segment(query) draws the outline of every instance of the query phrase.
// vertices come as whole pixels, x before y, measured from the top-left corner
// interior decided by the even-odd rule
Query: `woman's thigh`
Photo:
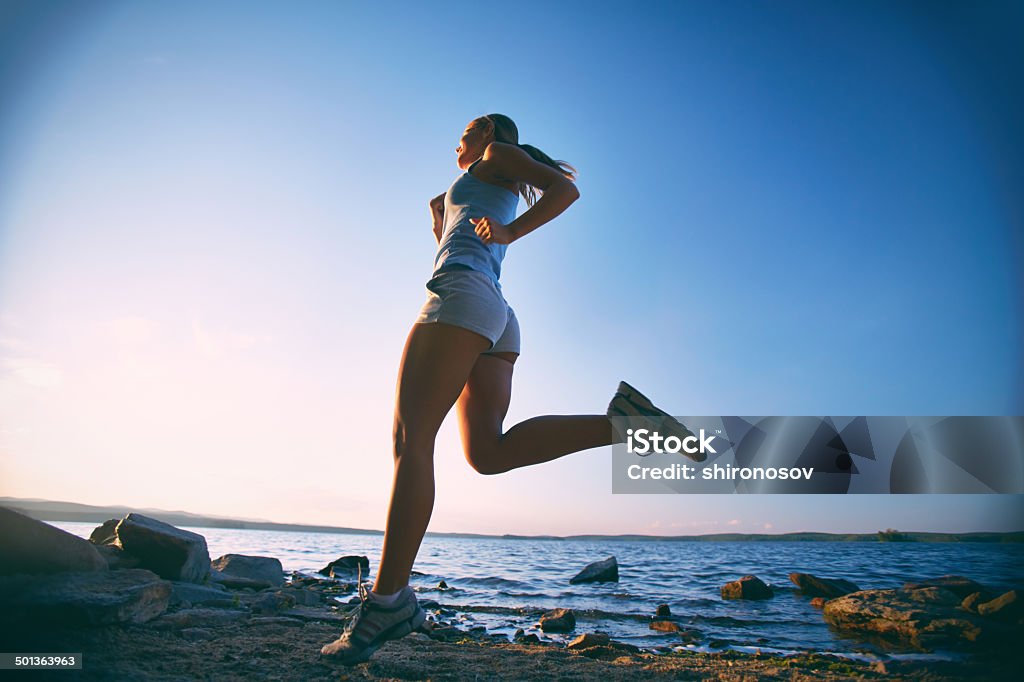
[[[445,417],[461,393],[481,352],[488,349],[491,344],[489,339],[473,331],[441,322],[414,324],[407,339],[400,366],[396,389],[395,428],[396,445],[404,445],[411,439],[420,439],[431,443]]]
[[[510,404],[513,370],[517,353],[485,354],[479,356],[459,397],[456,406],[464,452],[469,463],[476,468],[486,466],[486,458],[491,455],[503,431],[503,422]]]

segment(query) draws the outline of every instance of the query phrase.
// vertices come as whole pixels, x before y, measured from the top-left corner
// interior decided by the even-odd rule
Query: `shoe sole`
[[[426,619],[426,612],[417,605],[417,611],[407,620],[400,622],[381,632],[376,641],[362,650],[358,656],[345,658],[337,654],[326,654],[321,650],[319,659],[340,663],[347,666],[355,665],[367,661],[384,643],[401,638],[421,628]]]
[[[641,413],[648,412],[640,416],[649,417],[657,417],[662,419],[662,432],[665,431],[664,427],[676,433],[663,433],[663,435],[675,435],[681,440],[691,436],[696,437],[696,435],[674,417],[663,410],[655,406],[647,397],[634,387],[624,381],[620,381],[617,393]],[[707,458],[707,454],[702,452],[691,453],[682,451],[679,453],[696,462],[704,462]],[[618,414],[628,419],[632,415]]]

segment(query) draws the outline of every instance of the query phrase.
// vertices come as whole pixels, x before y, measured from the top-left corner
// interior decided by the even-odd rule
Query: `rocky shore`
[[[512,642],[479,626],[463,630],[456,610],[430,599],[419,600],[430,616],[424,630],[384,645],[369,662],[347,669],[318,659],[319,646],[337,637],[358,601],[355,582],[358,570],[368,574],[368,558],[344,555],[314,575],[285,574],[278,559],[229,554],[210,561],[204,537],[135,513],[100,525],[87,541],[5,508],[0,508],[0,623],[5,633],[4,652],[82,652],[83,670],[51,672],[62,679],[348,679],[515,680],[582,679],[951,679],[995,678],[1014,670],[1008,645],[1019,640],[1024,622],[1017,591],[998,591],[962,577],[946,576],[892,590],[863,590],[848,580],[793,573],[793,587],[771,586],[749,575],[721,587],[722,599],[773,599],[779,589],[794,589],[816,600],[831,627],[924,650],[938,647],[961,652],[960,662],[856,661],[825,655],[779,656],[685,649],[701,637],[679,626],[665,603],[652,612],[650,627],[676,642],[653,653],[613,639],[603,632],[579,632],[571,608],[536,612],[536,628],[517,631]],[[571,582],[618,581],[618,566],[613,556],[585,566]],[[567,633],[567,644],[555,643],[537,636],[549,632]]]

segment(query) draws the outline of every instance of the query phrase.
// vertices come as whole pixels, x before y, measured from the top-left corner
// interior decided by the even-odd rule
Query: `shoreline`
[[[421,604],[428,613],[430,628],[384,644],[369,661],[350,667],[319,659],[319,648],[338,637],[358,604],[349,584],[342,580],[291,573],[281,587],[241,587],[218,591],[174,581],[170,582],[171,605],[157,617],[146,622],[77,627],[50,619],[22,622],[6,643],[13,651],[82,653],[83,670],[58,672],[55,676],[84,679],[349,680],[517,680],[543,682],[553,679],[647,680],[704,679],[826,680],[831,681],[898,679],[927,681],[989,679],[1011,676],[1016,666],[1011,655],[993,659],[992,651],[912,653],[904,647],[885,653],[796,651],[782,653],[769,647],[707,650],[705,643],[687,646],[685,638],[666,633],[666,646],[640,648],[610,638],[593,624],[571,628],[562,641],[519,632],[513,639],[462,620],[462,613],[495,611],[495,606],[455,605],[422,598]]]
[[[428,618],[421,631],[384,644],[369,661],[349,668],[319,657],[320,647],[338,638],[361,603],[354,581],[369,570],[368,559],[355,553],[340,557],[315,573],[285,572],[278,558],[227,553],[212,561],[204,536],[134,513],[94,528],[88,540],[1,507],[0,518],[10,545],[0,586],[0,618],[7,651],[30,655],[82,654],[82,670],[56,673],[76,679],[264,679],[455,680],[510,679],[540,682],[555,679],[803,679],[826,680],[885,679],[956,680],[1011,675],[1014,667],[1012,647],[1024,626],[1018,590],[999,592],[962,576],[945,575],[890,589],[861,589],[847,580],[791,572],[788,577],[808,600],[816,592],[822,615],[803,615],[857,634],[850,651],[809,651],[814,640],[793,638],[797,652],[770,646],[768,638],[714,639],[684,613],[673,614],[667,602],[642,619],[657,638],[655,646],[636,646],[601,629],[615,627],[613,620],[581,607],[578,620],[572,608],[506,607],[481,604],[449,604],[417,596]],[[760,601],[773,598],[773,589],[751,574],[719,586],[720,599]],[[615,556],[589,564],[568,582],[619,581]],[[484,623],[472,614],[499,614],[499,622]],[[895,639],[889,647],[875,641],[878,637]],[[450,589],[442,579],[436,590]]]
[[[217,620],[215,615],[192,613],[192,620],[178,618],[186,627],[171,629],[159,620],[140,625],[93,628],[49,628],[45,632],[20,630],[11,641],[16,649],[28,651],[74,651],[83,653],[83,670],[57,672],[61,679],[136,679],[159,680],[199,679],[362,680],[466,680],[495,679],[539,682],[554,679],[642,680],[707,679],[829,680],[834,682],[865,679],[960,680],[1003,677],[1013,670],[1010,660],[919,661],[905,660],[862,662],[826,654],[771,655],[731,651],[662,653],[632,652],[601,645],[572,649],[548,643],[500,642],[466,633],[450,639],[437,639],[418,632],[384,644],[369,661],[348,667],[318,659],[319,647],[340,635],[340,622],[325,622],[309,614],[308,620],[282,615]]]

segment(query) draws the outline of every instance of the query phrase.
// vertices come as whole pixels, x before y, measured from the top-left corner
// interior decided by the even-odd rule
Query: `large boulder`
[[[924,648],[976,643],[989,644],[1004,640],[1011,633],[1007,625],[993,618],[987,619],[963,609],[958,594],[943,587],[927,586],[911,589],[882,589],[858,591],[826,602],[823,610],[825,621],[838,629],[865,633],[912,644]],[[1015,638],[1019,639],[1019,629]]]
[[[618,582],[619,578],[617,560],[615,556],[611,556],[606,559],[589,564],[580,571],[577,575],[570,579],[570,584],[586,583],[591,582]]]
[[[140,569],[114,571],[66,573],[46,576],[16,576],[0,578],[0,622],[6,622],[8,626],[19,626],[27,622],[52,624],[61,626],[102,625],[121,623],[144,623],[162,614],[167,608],[171,592],[171,584],[149,571]]]
[[[68,571],[107,571],[107,562],[88,541],[8,508],[0,507],[0,575],[57,573]]]
[[[283,567],[277,558],[233,554],[229,554],[212,561],[212,567],[224,574],[235,577],[246,578],[259,583],[264,587],[281,587],[284,583]]]
[[[722,586],[720,590],[722,599],[733,600],[737,599],[754,600],[764,600],[774,597],[773,589],[755,576],[751,575],[747,575],[735,581],[730,582]]]
[[[149,569],[166,579],[202,583],[210,573],[210,559],[205,539],[202,535],[184,530],[140,514],[130,513],[116,527],[117,545],[130,554],[138,558],[142,567]]]
[[[848,580],[829,578],[821,578],[810,574],[794,572],[789,574],[789,578],[799,589],[802,594],[813,597],[822,597],[826,599],[830,599],[861,590],[858,586]]]

